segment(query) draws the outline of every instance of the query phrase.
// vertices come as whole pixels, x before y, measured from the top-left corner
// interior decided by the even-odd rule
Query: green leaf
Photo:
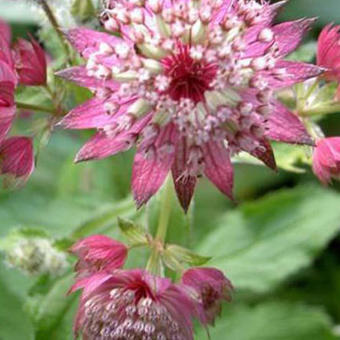
[[[306,62],[312,62],[316,54],[317,44],[317,43],[313,41],[311,42],[305,43],[305,44],[301,46],[287,57],[288,60]]]
[[[146,232],[138,225],[131,221],[118,217],[118,225],[120,229],[123,234],[128,240],[131,245],[146,245],[148,244],[148,240],[146,236]]]
[[[223,318],[217,320],[216,326],[210,329],[211,339],[216,340],[318,340],[326,340],[339,339],[331,333],[331,323],[327,314],[318,308],[310,307],[298,304],[292,304],[276,302],[270,302],[261,304],[255,307],[241,306],[231,306],[224,311]],[[208,339],[203,329],[200,329],[195,339],[200,340]]]
[[[48,339],[50,340],[61,339],[60,334],[61,329],[60,325],[66,322],[65,318],[74,303],[76,299],[76,295],[66,296],[67,292],[71,286],[73,281],[72,274],[57,281],[56,282],[46,295],[35,295],[29,298],[25,307],[30,315],[35,326],[35,340],[44,340]],[[67,328],[68,328],[67,334],[71,334],[71,320],[69,320]]]
[[[199,266],[203,265],[208,262],[211,258],[212,257],[202,256],[191,251],[190,250],[180,246],[172,244],[166,245],[163,255],[163,256],[166,263],[173,263],[186,264],[190,266]],[[170,268],[173,269],[177,269],[175,268]]]
[[[209,264],[223,270],[237,289],[245,289],[257,292],[264,292],[270,290],[291,275],[308,266],[314,258],[340,230],[340,196],[333,192],[312,186],[302,186],[292,189],[278,191],[254,202],[245,204],[231,212],[226,213],[215,228],[201,243],[197,250],[199,254],[215,255]]]
[[[96,11],[93,4],[91,0],[73,0],[71,10],[72,15],[78,18],[82,21],[86,21],[86,20],[90,19],[96,15]]]
[[[34,340],[33,327],[28,316],[24,311],[22,307],[23,300],[32,281],[30,278],[25,277],[17,271],[7,268],[0,263],[0,300],[1,304],[0,313],[0,340]]]

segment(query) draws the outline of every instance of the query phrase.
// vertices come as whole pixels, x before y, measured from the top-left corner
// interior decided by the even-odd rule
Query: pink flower
[[[330,182],[331,178],[340,179],[340,137],[330,137],[321,139],[316,142],[316,147],[313,154],[313,170],[315,174],[324,184],[328,184]]]
[[[94,235],[79,241],[72,246],[71,250],[79,259],[76,265],[76,269],[80,276],[86,276],[102,270],[108,270],[108,271],[121,268],[124,264],[126,260],[128,251],[127,247],[123,244],[106,236],[100,235]]]
[[[31,37],[31,42],[23,39],[19,39],[14,46],[15,60],[15,67],[19,78],[19,82],[24,85],[42,85],[46,84],[46,73],[47,65],[45,53],[36,40]]]
[[[78,153],[76,161],[106,158],[138,144],[133,168],[132,187],[137,206],[144,204],[161,186],[167,175],[171,170],[178,197],[184,209],[188,208],[199,175],[204,174],[225,194],[232,198],[233,170],[230,157],[241,151],[245,151],[258,158],[270,167],[275,168],[275,161],[269,139],[291,143],[312,143],[300,119],[275,99],[275,91],[319,75],[322,71],[321,67],[282,59],[296,48],[313,21],[305,19],[273,25],[272,23],[278,9],[284,2],[271,5],[265,1],[219,1],[205,0],[198,9],[195,0],[181,1],[162,1],[132,2],[124,0],[107,1],[102,17],[103,24],[107,30],[120,32],[120,37],[83,28],[74,29],[68,32],[68,39],[86,60],[86,65],[63,70],[59,75],[91,89],[95,95],[92,99],[71,111],[60,123],[66,128],[79,129],[97,128],[97,133]]]
[[[4,140],[0,145],[0,175],[6,175],[6,181],[8,185],[13,183],[14,180],[18,184],[24,183],[34,170],[34,158],[32,141],[29,137],[16,136]]]
[[[327,80],[332,81],[336,81],[340,82],[340,26],[327,25],[322,31],[319,36],[318,40],[317,61],[318,65],[326,68],[327,70],[323,75]]]
[[[220,313],[223,300],[230,301],[232,288],[231,282],[227,279],[221,271],[213,268],[191,268],[184,273],[182,277],[182,283],[194,289],[202,304],[203,309],[203,313],[201,317],[201,322],[204,323],[214,324],[215,319]]]
[[[110,273],[101,272],[80,280],[72,287],[71,292],[79,289],[83,289],[80,303],[74,326],[76,335],[81,332],[84,339],[91,340],[99,339],[106,340],[112,339],[123,340],[129,339],[134,340],[150,339],[165,340],[193,340],[192,318],[196,316],[197,305],[186,293],[182,286],[171,283],[168,279],[154,276],[143,270],[136,269],[134,270],[116,270]]]

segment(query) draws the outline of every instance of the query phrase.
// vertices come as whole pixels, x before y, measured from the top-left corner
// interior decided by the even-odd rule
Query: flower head
[[[313,20],[300,20],[274,25],[272,21],[283,2],[271,5],[265,1],[247,0],[204,0],[199,6],[196,0],[180,1],[163,1],[159,0],[139,1],[106,1],[106,8],[102,15],[102,22],[106,30],[120,32],[119,37],[82,28],[69,31],[68,38],[86,60],[86,65],[61,71],[61,75],[93,90],[95,97],[70,112],[61,123],[64,127],[79,129],[95,128],[99,131],[78,153],[76,160],[100,159],[128,149],[136,143],[138,147],[133,168],[132,188],[138,205],[144,204],[159,188],[171,170],[179,199],[184,209],[188,208],[199,175],[204,174],[225,194],[232,198],[233,172],[230,157],[243,150],[260,159],[270,167],[275,168],[275,160],[268,139],[294,143],[309,143],[310,139],[304,127],[298,118],[275,99],[274,91],[321,74],[319,67],[303,63],[281,60],[296,48]]]
[[[231,282],[227,279],[221,271],[213,268],[190,268],[182,275],[182,283],[194,289],[195,292],[198,296],[202,304],[203,309],[203,313],[201,318],[201,322],[213,324],[215,319],[220,313],[223,300],[230,301],[232,288]]]
[[[136,269],[134,270],[116,270],[110,273],[102,272],[80,280],[72,287],[71,291],[83,288],[80,304],[75,322],[75,331],[77,335],[80,330],[85,338],[91,340],[97,339],[138,340],[168,340],[193,340],[192,316],[195,316],[196,308],[194,301],[185,292],[180,285],[173,284],[170,280],[154,276],[143,270]]]
[[[112,270],[121,268],[124,264],[126,259],[128,250],[126,246],[123,244],[106,236],[100,235],[94,235],[79,241],[72,246],[71,252],[78,256],[79,259],[76,265],[76,270],[80,276],[85,276],[97,271],[106,270]]]
[[[340,179],[340,137],[330,137],[321,139],[316,142],[316,147],[313,154],[313,170],[316,176],[325,184],[330,182],[331,178]]]
[[[18,75],[20,83],[26,85],[42,85],[46,84],[46,69],[47,69],[45,53],[38,43],[31,36],[31,41],[19,39],[14,46],[15,60],[15,65]]]

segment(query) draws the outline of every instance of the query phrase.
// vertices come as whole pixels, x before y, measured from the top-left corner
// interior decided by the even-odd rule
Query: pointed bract
[[[204,146],[204,173],[211,182],[214,183],[219,190],[233,200],[233,168],[231,163],[229,151],[226,148],[222,143],[210,142]]]
[[[298,117],[287,109],[284,105],[277,101],[274,104],[272,113],[268,119],[268,130],[266,134],[268,138],[272,140],[295,144],[306,144],[313,145],[313,140],[309,135],[305,127]]]
[[[7,176],[6,181],[9,185],[19,185],[25,182],[30,176],[34,169],[34,158],[32,140],[26,137],[16,136],[18,137],[11,137],[3,141],[0,146],[0,174]]]
[[[36,40],[31,37],[30,41],[22,39],[18,39],[18,40],[14,46],[15,60],[15,67],[19,77],[19,82],[24,85],[28,85],[33,86],[42,85],[46,84],[47,78],[47,64],[44,50],[41,47]]]

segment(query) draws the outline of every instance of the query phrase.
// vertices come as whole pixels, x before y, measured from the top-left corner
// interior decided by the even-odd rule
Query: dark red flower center
[[[198,61],[194,60],[190,55],[190,47],[181,45],[179,48],[179,53],[165,58],[162,61],[165,71],[165,75],[172,78],[167,92],[173,100],[179,100],[182,98],[188,98],[192,100],[196,103],[204,100],[204,92],[210,89],[211,82],[215,77],[217,70],[217,65],[204,61],[203,59]]]

